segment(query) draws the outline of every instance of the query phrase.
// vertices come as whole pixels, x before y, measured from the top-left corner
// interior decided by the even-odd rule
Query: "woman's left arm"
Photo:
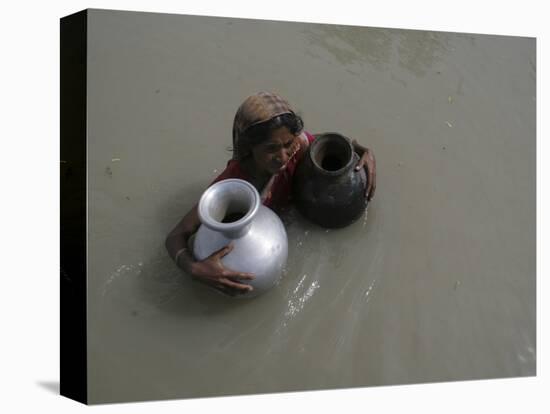
[[[366,191],[366,196],[368,201],[371,201],[374,195],[376,188],[376,162],[374,154],[372,150],[364,147],[358,143],[354,138],[352,144],[355,152],[359,155],[360,159],[355,168],[358,172],[361,168],[365,168],[367,173],[368,183]]]

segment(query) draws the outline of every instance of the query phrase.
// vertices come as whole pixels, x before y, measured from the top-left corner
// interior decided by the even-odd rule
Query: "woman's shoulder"
[[[211,184],[215,183],[222,180],[232,178],[238,178],[248,180],[248,176],[244,170],[240,162],[234,159],[230,159],[227,163],[226,167],[222,173],[215,178]]]
[[[303,134],[309,143],[307,144],[311,144],[315,139],[315,136],[309,132],[305,130],[304,129]]]
[[[297,155],[300,156],[300,153],[304,152],[308,147],[315,139],[315,136],[305,130],[304,129],[299,135],[300,143],[300,150]]]

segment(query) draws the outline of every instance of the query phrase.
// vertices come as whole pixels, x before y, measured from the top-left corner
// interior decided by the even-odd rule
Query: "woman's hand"
[[[360,171],[361,168],[365,168],[367,175],[367,179],[368,183],[365,195],[370,202],[374,196],[376,188],[376,162],[375,157],[373,151],[367,148],[364,151],[360,159],[355,168],[356,171]]]
[[[233,250],[233,244],[230,244],[215,252],[207,258],[202,261],[193,263],[191,271],[192,276],[199,281],[207,284],[227,294],[232,295],[246,293],[253,290],[252,286],[241,282],[238,280],[250,280],[254,279],[254,275],[249,273],[233,271],[225,268],[222,263],[221,259]]]

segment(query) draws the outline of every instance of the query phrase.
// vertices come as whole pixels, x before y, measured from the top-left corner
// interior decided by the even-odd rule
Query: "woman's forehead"
[[[283,126],[273,131],[269,139],[264,142],[267,144],[274,144],[285,143],[292,140],[297,136],[293,134],[292,134],[287,127]]]

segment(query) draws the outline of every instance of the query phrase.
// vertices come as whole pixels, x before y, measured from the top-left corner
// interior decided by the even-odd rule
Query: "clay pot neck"
[[[352,167],[354,156],[353,146],[350,139],[342,135],[335,133],[327,133],[318,137],[311,145],[309,155],[313,164],[320,173],[330,176],[336,176],[340,175]]]

